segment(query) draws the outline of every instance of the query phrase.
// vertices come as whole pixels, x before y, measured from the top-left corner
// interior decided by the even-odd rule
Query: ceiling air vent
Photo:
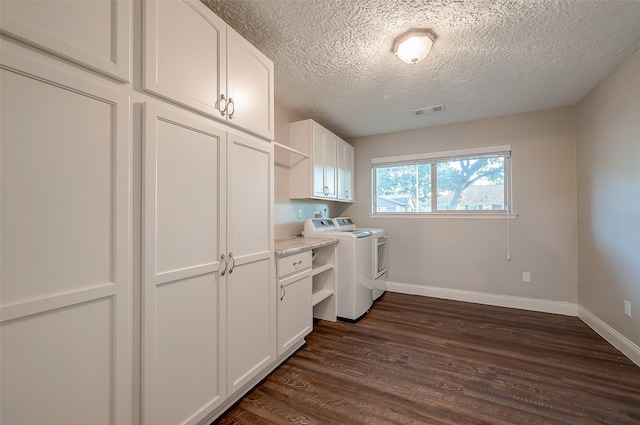
[[[431,106],[413,110],[413,114],[417,117],[422,116],[429,115],[431,114],[444,112],[445,106],[444,108],[444,104],[439,105]]]

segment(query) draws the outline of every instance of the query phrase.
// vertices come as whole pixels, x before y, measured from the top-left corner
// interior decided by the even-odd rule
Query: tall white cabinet
[[[206,119],[147,104],[145,108],[144,159],[144,235],[143,324],[143,424],[195,423],[205,417],[275,360],[275,296],[271,199],[273,191],[273,146],[248,135],[242,135]]]
[[[277,366],[276,295],[273,244],[273,64],[197,0],[131,2],[116,0],[77,2],[51,0],[47,2],[4,1],[0,8],[0,132],[0,422],[4,425],[45,424],[147,425],[208,423]]]
[[[132,416],[132,333],[131,168],[130,111],[129,96],[120,91],[107,89],[94,78],[80,79],[70,68],[66,71],[51,61],[37,61],[22,48],[2,39],[0,43],[1,54],[0,85],[0,183],[1,187],[0,218],[0,393],[0,421],[3,425],[92,423],[97,424],[130,424]]]
[[[142,297],[143,301],[142,362],[142,417],[145,424],[174,424],[201,419],[225,400],[223,349],[224,337],[221,325],[221,304],[224,278],[219,271],[227,267],[223,257],[226,253],[226,131],[202,119],[147,104],[145,108],[144,137],[144,220]]]

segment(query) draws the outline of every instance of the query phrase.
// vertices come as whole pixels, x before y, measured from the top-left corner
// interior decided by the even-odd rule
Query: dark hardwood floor
[[[386,293],[365,317],[356,324],[319,321],[307,339],[307,344],[222,417],[218,424],[451,424],[640,424],[640,369],[577,318],[408,295]]]

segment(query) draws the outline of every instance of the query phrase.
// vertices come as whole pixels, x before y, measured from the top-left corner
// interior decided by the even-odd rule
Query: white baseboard
[[[637,365],[640,366],[640,347],[593,314],[588,310],[580,305],[578,316],[584,322],[607,341],[616,348]]]
[[[418,295],[476,303],[504,307],[559,314],[569,316],[578,316],[578,308],[577,304],[566,302],[511,296],[492,294],[472,291],[435,287],[425,286],[387,281],[387,291],[407,294]]]

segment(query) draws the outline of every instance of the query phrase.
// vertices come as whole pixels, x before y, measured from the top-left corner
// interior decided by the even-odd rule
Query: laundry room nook
[[[636,424],[640,415],[640,240],[637,187],[640,176],[640,1],[531,1],[489,0],[428,2],[301,0],[0,0],[0,425],[14,425],[413,424]]]

